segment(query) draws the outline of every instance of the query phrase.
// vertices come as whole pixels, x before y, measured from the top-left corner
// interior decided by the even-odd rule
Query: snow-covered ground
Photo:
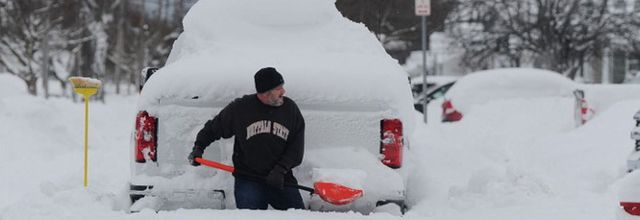
[[[23,82],[12,76],[0,73],[0,184],[0,219],[214,219],[439,219],[520,219],[614,219],[618,202],[618,189],[625,172],[626,157],[634,145],[628,134],[634,125],[632,116],[640,107],[640,99],[617,102],[582,127],[574,128],[573,118],[563,113],[567,107],[562,99],[549,98],[508,100],[492,102],[476,107],[459,123],[441,124],[432,119],[429,125],[420,124],[421,117],[416,114],[417,128],[411,140],[412,148],[408,158],[417,164],[416,172],[411,174],[408,189],[410,209],[402,218],[381,212],[365,215],[357,213],[326,213],[297,210],[286,211],[210,210],[143,211],[135,214],[126,214],[122,208],[127,205],[126,187],[129,174],[129,143],[136,102],[136,96],[107,96],[107,103],[94,102],[90,103],[89,149],[89,188],[83,188],[83,104],[63,98],[44,99],[27,95]]]

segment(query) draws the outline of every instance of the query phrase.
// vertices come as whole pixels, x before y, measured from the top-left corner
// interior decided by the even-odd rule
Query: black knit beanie
[[[282,75],[278,72],[277,72],[275,68],[271,67],[265,67],[256,72],[254,76],[256,91],[259,93],[263,93],[268,91],[280,85],[284,84],[284,81]]]

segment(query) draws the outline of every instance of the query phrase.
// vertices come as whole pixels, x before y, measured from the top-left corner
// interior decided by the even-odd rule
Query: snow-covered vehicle
[[[438,86],[429,90],[429,92],[425,95],[418,95],[418,98],[415,99],[414,104],[414,109],[419,112],[423,113],[424,110],[425,96],[427,104],[434,100],[439,99],[445,96],[446,92],[455,84],[455,80],[450,82],[446,83]]]
[[[459,121],[474,106],[484,104],[491,101],[520,98],[535,98],[558,97],[566,97],[570,98],[574,97],[573,92],[580,88],[578,85],[560,74],[551,71],[538,69],[516,68],[504,68],[475,72],[461,78],[452,86],[446,94],[444,103],[442,105],[442,121],[447,122]]]
[[[632,172],[640,168],[640,110],[634,114],[633,118],[635,121],[635,127],[632,129],[630,137],[636,142],[634,148],[627,161],[627,169],[631,174],[624,179],[621,185],[619,193],[621,210],[617,214],[617,220],[630,219],[637,219],[637,216],[640,216],[640,193],[637,189],[640,184],[640,172]]]
[[[455,83],[456,80],[460,78],[460,76],[427,76],[427,94],[428,94],[439,88],[443,86],[448,85]],[[415,77],[411,77],[410,79],[411,89],[415,100],[419,99],[422,94],[423,88],[423,76],[419,76]]]
[[[632,129],[630,137],[635,141],[635,146],[632,152],[629,156],[627,162],[627,168],[628,172],[631,172],[640,168],[640,110],[634,115],[634,119],[636,122],[636,127]]]
[[[364,190],[364,196],[348,205],[334,206],[303,192],[304,203],[312,210],[353,210],[367,213],[382,205],[391,204],[404,207],[406,182],[409,166],[403,156],[409,148],[408,137],[412,132],[414,124],[411,92],[404,72],[397,62],[388,56],[375,37],[363,25],[350,22],[338,12],[332,1],[317,0],[303,1],[291,0],[257,1],[214,0],[197,2],[184,18],[184,31],[174,44],[166,65],[158,70],[149,78],[141,92],[131,150],[131,163],[130,196],[134,202],[132,209],[147,207],[158,209],[197,208],[223,208],[234,207],[233,190],[233,178],[230,174],[202,166],[194,168],[188,164],[187,158],[199,129],[232,100],[245,94],[255,93],[252,75],[261,67],[272,66],[284,75],[286,95],[297,103],[306,122],[304,163],[293,170],[301,185],[312,185],[316,169],[342,171],[365,174],[345,180]],[[203,158],[231,165],[233,139],[215,141],[204,152]]]

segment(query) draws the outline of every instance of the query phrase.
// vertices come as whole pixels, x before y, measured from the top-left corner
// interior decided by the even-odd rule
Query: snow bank
[[[590,108],[595,111],[596,116],[601,113],[614,104],[618,102],[627,100],[640,99],[640,85],[634,84],[611,85],[591,84],[581,84],[570,81],[565,77],[558,73],[545,70],[521,68],[505,68],[482,71],[473,73],[461,78],[448,92],[445,97],[452,100],[454,107],[463,113],[467,113],[475,106],[492,101],[518,98],[522,99],[544,97],[562,97],[573,98],[573,90],[580,89],[585,92],[585,98]]]
[[[618,210],[618,179],[625,175],[626,156],[634,148],[628,132],[635,126],[632,116],[640,107],[640,99],[615,103],[587,124],[575,129],[571,120],[572,98],[513,99],[491,102],[476,106],[462,121],[452,124],[433,123],[428,126],[418,125],[413,143],[420,147],[412,152],[421,156],[418,163],[422,169],[412,177],[411,188],[415,189],[422,185],[422,190],[410,194],[415,202],[414,209],[408,216],[426,215],[430,219],[614,219]]]
[[[316,168],[313,169],[312,178],[313,182],[329,182],[338,184],[354,189],[362,189],[363,181],[366,177],[366,173],[361,170],[351,169],[326,169]]]
[[[16,76],[12,75],[8,73],[0,73],[0,98],[6,98],[18,95],[24,94],[27,90],[25,82]],[[1,106],[1,101],[0,104]]]
[[[410,178],[408,192],[411,209],[403,218],[377,212],[366,216],[356,213],[332,213],[295,210],[283,211],[213,210],[180,210],[157,213],[147,209],[135,214],[126,214],[121,210],[128,199],[125,193],[128,177],[129,141],[135,106],[135,97],[107,97],[107,104],[91,103],[89,151],[89,189],[82,188],[82,133],[83,105],[66,99],[42,99],[27,95],[22,80],[0,74],[0,102],[4,104],[0,109],[0,121],[4,126],[0,126],[0,195],[0,218],[4,220],[23,219],[172,219],[180,218],[197,219],[401,219],[436,219],[443,220],[466,219],[518,219],[522,220],[549,219],[601,220],[614,218],[620,199],[635,199],[638,174],[625,175],[625,159],[634,146],[628,134],[635,125],[632,117],[640,107],[640,100],[629,100],[613,104],[590,122],[577,129],[572,128],[574,123],[564,116],[568,103],[561,98],[544,98],[529,100],[507,100],[480,105],[461,122],[453,124],[421,124],[413,137],[411,155],[407,155],[416,167]],[[331,160],[316,158],[306,162],[331,162],[331,168],[341,169],[340,160],[345,158],[356,159],[373,156],[363,151],[337,157],[334,152],[313,154],[335,159]],[[385,173],[374,176],[367,176],[361,184],[386,184]],[[550,107],[532,109],[530,105]],[[494,112],[501,112],[500,118]]]
[[[351,206],[337,207],[330,206],[333,210],[345,210],[354,209],[366,211],[372,209],[371,204],[375,204],[379,198],[398,199],[402,198],[402,193],[405,189],[402,176],[398,173],[380,163],[376,155],[360,147],[343,147],[335,148],[326,148],[309,150],[305,155],[303,163],[298,170],[309,170],[308,167],[319,168],[315,170],[316,172],[310,174],[300,173],[294,173],[299,180],[304,181],[308,179],[334,181],[352,188],[359,189],[363,189],[364,193],[363,197],[356,200]],[[326,206],[326,203],[318,203],[312,199],[310,203],[320,210],[324,209],[318,208],[314,205],[319,205]],[[304,182],[302,184],[311,185],[311,182]],[[306,177],[311,174],[311,178]],[[353,161],[359,161],[355,164]]]
[[[130,214],[123,212],[128,205],[129,153],[130,134],[135,116],[136,96],[119,97],[115,96],[106,96],[106,104],[95,102],[90,103],[89,148],[89,188],[83,188],[83,132],[84,106],[82,102],[74,103],[69,99],[51,98],[47,100],[27,94],[22,81],[13,76],[0,74],[0,103],[4,104],[0,108],[0,151],[0,196],[0,220],[27,219],[175,219],[179,218],[196,219],[276,219],[280,220],[309,219],[401,219],[385,213],[374,213],[366,216],[358,213],[338,213],[312,212],[303,210],[277,211],[273,210],[261,211],[239,210],[190,210],[162,211],[157,213],[149,209],[143,209],[140,213]]]
[[[596,115],[600,112],[604,112],[608,108],[613,105],[619,102],[627,100],[640,99],[640,84],[588,84],[583,86],[585,93],[585,97],[590,107],[595,111]]]

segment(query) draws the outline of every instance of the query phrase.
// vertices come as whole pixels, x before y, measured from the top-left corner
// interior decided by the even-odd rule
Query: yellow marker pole
[[[85,118],[84,139],[84,186],[87,187],[88,185],[88,119],[89,121],[88,116],[89,102],[88,100],[90,96],[86,95],[84,95],[85,109]]]
[[[86,88],[74,88],[74,91],[79,94],[83,95],[85,104],[85,116],[84,139],[84,186],[87,187],[88,185],[88,129],[89,99],[92,95],[96,94],[98,89],[97,87],[88,87]]]

